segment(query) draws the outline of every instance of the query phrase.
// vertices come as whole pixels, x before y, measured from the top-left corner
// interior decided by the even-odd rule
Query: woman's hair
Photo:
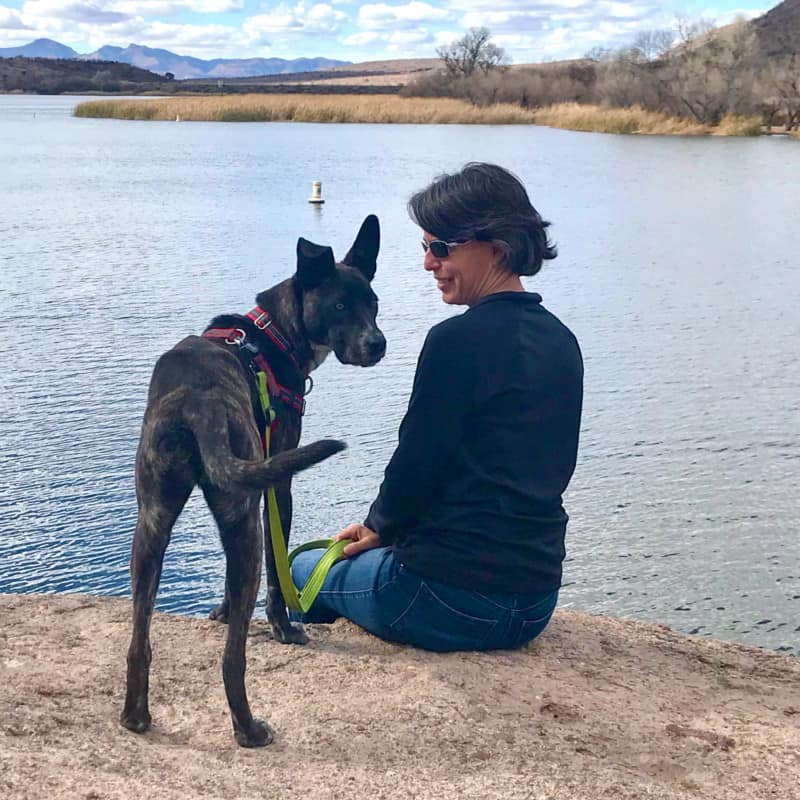
[[[468,163],[460,172],[440,175],[426,188],[414,194],[408,202],[408,211],[413,221],[427,232],[446,241],[473,240],[492,242],[504,251],[503,265],[517,275],[534,275],[541,269],[543,259],[554,259],[557,254],[555,246],[549,241],[546,230],[550,223],[543,220],[531,203],[524,187],[518,178],[504,168],[489,163]]]

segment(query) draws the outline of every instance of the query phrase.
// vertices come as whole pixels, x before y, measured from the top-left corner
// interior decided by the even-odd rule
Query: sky
[[[0,0],[0,47],[17,46],[41,37],[51,38],[86,54],[104,45],[127,46],[130,42],[202,58],[297,57],[328,57],[354,62],[377,59],[436,57],[436,47],[453,42],[470,27],[487,26],[493,34],[492,41],[504,48],[513,63],[530,63],[582,56],[595,46],[616,47],[631,41],[638,31],[670,27],[676,14],[725,24],[740,15],[752,19],[777,4],[778,0],[673,0],[626,2],[619,0],[396,0],[392,2],[360,2],[353,0],[105,0]]]

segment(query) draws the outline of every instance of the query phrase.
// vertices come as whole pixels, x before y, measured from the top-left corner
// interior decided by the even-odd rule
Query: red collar
[[[293,345],[276,324],[270,314],[258,306],[256,306],[245,315],[257,328],[268,336],[275,346],[289,357],[298,369],[300,369],[300,365],[295,354]]]

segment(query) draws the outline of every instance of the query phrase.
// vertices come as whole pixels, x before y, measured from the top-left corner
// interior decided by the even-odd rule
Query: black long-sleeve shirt
[[[560,587],[567,515],[562,507],[562,495],[575,469],[582,402],[583,363],[575,336],[542,305],[538,293],[504,292],[486,296],[462,314],[443,321],[430,330],[420,355],[408,409],[400,428],[398,445],[387,467],[379,492],[365,522],[409,569],[431,579],[483,592],[545,593]]]

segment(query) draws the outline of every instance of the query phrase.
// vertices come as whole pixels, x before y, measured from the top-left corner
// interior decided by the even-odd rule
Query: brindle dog
[[[375,274],[380,243],[380,231],[377,217],[371,214],[363,222],[352,246],[342,262],[335,263],[331,248],[315,245],[302,239],[298,243],[297,275],[256,296],[258,306],[268,312],[293,345],[296,364],[284,357],[268,358],[278,381],[294,392],[302,393],[306,378],[332,351],[341,363],[360,366],[373,366],[385,355],[386,340],[376,324],[378,301],[370,286]],[[266,610],[275,640],[289,644],[304,644],[309,641],[301,626],[290,623],[279,585],[270,538],[267,534],[265,541],[267,576]],[[278,406],[278,426],[271,438],[270,450],[276,453],[297,446],[301,431],[301,416]],[[284,536],[288,544],[292,515],[291,476],[274,484]],[[225,622],[229,619],[229,591],[226,585],[225,599],[210,613],[210,618]],[[244,322],[240,316],[220,316],[211,321],[214,327],[239,326]],[[247,336],[256,331],[253,324],[245,319]],[[264,512],[264,528],[268,530],[266,506]]]
[[[300,627],[291,626],[281,597],[270,539],[264,536],[259,509],[261,493],[274,484],[287,539],[291,517],[291,476],[345,448],[342,442],[327,439],[299,448],[301,417],[291,407],[275,403],[279,421],[271,440],[272,457],[264,461],[256,419],[257,393],[234,341],[189,336],[158,359],[151,381],[136,463],[136,486],[139,511],[132,549],[133,634],[128,654],[127,691],[121,723],[137,733],[150,728],[148,694],[151,653],[149,630],[164,557],[171,530],[194,486],[199,485],[217,523],[226,557],[226,597],[214,616],[229,623],[223,662],[223,679],[237,742],[245,747],[266,746],[273,738],[269,725],[252,717],[245,690],[245,647],[250,618],[255,607],[265,541],[268,581],[267,610],[278,641],[302,643],[308,640]],[[277,349],[270,338],[246,316],[230,315],[215,318],[209,328],[235,327],[266,356],[279,384],[302,395],[307,375],[333,350],[340,362],[368,366],[377,363],[385,352],[385,339],[376,325],[377,299],[369,284],[375,273],[380,238],[377,217],[367,216],[345,260],[336,264],[331,249],[299,239],[296,275],[257,295],[258,307],[269,314],[291,346],[290,354]]]

